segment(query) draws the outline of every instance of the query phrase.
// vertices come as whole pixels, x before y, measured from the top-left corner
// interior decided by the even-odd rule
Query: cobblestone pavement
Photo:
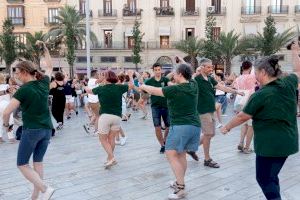
[[[74,116],[70,121],[66,121],[64,130],[58,133],[52,140],[45,158],[45,179],[47,183],[57,189],[52,199],[59,200],[85,200],[89,199],[98,200],[165,200],[170,190],[167,183],[174,178],[164,155],[159,154],[159,146],[155,137],[151,119],[146,120],[138,119],[142,114],[134,113],[130,121],[122,124],[129,140],[125,146],[116,146],[116,158],[119,163],[110,170],[105,170],[103,166],[105,159],[105,154],[98,141],[97,137],[88,136],[81,126],[88,120],[82,110],[78,116]],[[219,132],[213,140],[211,148],[212,157],[222,166],[219,170],[203,167],[203,160],[196,162],[188,158],[188,168],[186,182],[188,195],[185,199],[192,200],[215,200],[219,199],[226,200],[238,200],[247,199],[254,200],[265,199],[255,180],[255,154],[247,155],[239,153],[236,149],[239,139],[239,128],[235,128],[229,136],[223,136]],[[0,144],[0,200],[11,200],[28,199],[32,187],[22,176],[16,167],[16,154],[18,144]],[[289,157],[280,175],[283,199],[290,200],[300,200],[300,154]],[[202,146],[197,153],[203,158]],[[225,122],[233,115],[229,113],[230,117],[224,117]]]

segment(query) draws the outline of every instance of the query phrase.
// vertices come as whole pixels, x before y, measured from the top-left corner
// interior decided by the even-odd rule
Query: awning
[[[129,37],[133,36],[133,28],[126,28],[125,35],[125,37]]]
[[[167,27],[159,27],[159,36],[170,36],[171,30],[170,26],[165,26]]]
[[[254,24],[245,24],[245,28],[244,26],[245,30],[245,35],[252,35],[252,34],[256,35],[257,33],[257,26]]]

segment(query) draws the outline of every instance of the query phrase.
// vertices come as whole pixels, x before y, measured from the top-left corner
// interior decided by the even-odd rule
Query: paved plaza
[[[70,121],[66,121],[65,128],[52,140],[45,158],[45,179],[47,183],[57,189],[52,199],[59,200],[164,200],[171,191],[167,183],[174,178],[170,168],[164,155],[159,154],[159,146],[155,137],[151,119],[145,120],[138,119],[142,115],[135,112],[129,122],[123,123],[123,127],[128,137],[128,143],[124,146],[116,146],[116,158],[119,163],[110,170],[105,170],[103,164],[106,158],[104,151],[100,145],[97,137],[88,136],[81,126],[88,120],[82,110],[79,115],[73,117]],[[196,162],[188,158],[188,168],[186,182],[188,195],[186,200],[240,200],[245,199],[254,200],[265,199],[255,180],[255,154],[247,155],[239,153],[236,149],[239,139],[239,128],[235,128],[227,137],[218,133],[212,143],[211,152],[213,158],[222,165],[220,169],[212,169],[203,166],[203,151],[201,146],[199,153],[201,161]],[[15,200],[28,199],[31,190],[31,186],[21,175],[16,166],[16,155],[18,144],[0,144],[0,200]],[[280,175],[283,200],[300,200],[300,154],[296,154],[288,159]],[[229,110],[229,117],[224,117],[226,122],[232,115]]]

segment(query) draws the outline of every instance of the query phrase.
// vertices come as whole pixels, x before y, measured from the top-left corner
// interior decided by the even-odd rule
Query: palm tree
[[[45,33],[44,35],[42,31],[38,32],[33,33],[35,34],[27,33],[26,38],[26,44],[18,44],[21,50],[19,55],[31,61],[37,65],[40,69],[40,61],[41,57],[43,54],[43,50],[38,46],[36,44],[37,41],[44,41],[45,37]]]
[[[243,45],[242,47],[239,42],[240,35],[233,32],[235,31],[233,30],[228,33],[224,33],[224,32],[221,33],[218,41],[217,42],[217,49],[222,60],[225,65],[225,72],[228,74],[232,73],[231,72],[231,66],[232,62],[231,62],[233,58],[241,53],[243,49]]]
[[[190,58],[191,64],[194,69],[195,70],[198,66],[198,64],[196,58],[201,52],[203,48],[204,44],[204,40],[198,40],[197,37],[190,37],[186,40],[182,40],[178,43],[175,45],[176,49],[177,49],[187,54]]]
[[[85,41],[86,30],[84,25],[81,23],[84,18],[84,16],[78,11],[73,7],[67,5],[59,11],[59,15],[55,17],[58,21],[58,25],[48,32],[46,39],[49,39],[57,44],[57,41],[66,45],[67,55],[67,59],[69,66],[70,71],[70,75],[72,78],[74,74],[73,67],[75,60],[75,49],[83,45],[83,41]],[[95,46],[97,43],[97,38],[92,32],[90,37],[93,45]]]

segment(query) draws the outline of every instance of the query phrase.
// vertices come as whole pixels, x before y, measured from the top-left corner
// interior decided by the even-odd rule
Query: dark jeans
[[[153,107],[151,107],[152,113],[152,115],[154,127],[161,127],[161,119],[163,119],[165,126],[168,127],[170,126],[170,123],[168,110],[167,108]]]
[[[268,157],[256,156],[256,179],[263,192],[265,196],[268,200],[281,200],[280,189],[279,180],[278,175],[285,162],[287,158],[288,157]]]

